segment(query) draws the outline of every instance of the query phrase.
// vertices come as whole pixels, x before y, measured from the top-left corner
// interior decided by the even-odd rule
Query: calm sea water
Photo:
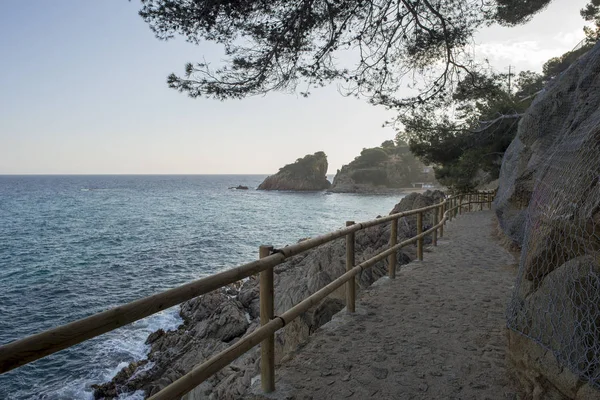
[[[0,176],[0,345],[8,342],[178,285],[256,259],[260,244],[282,245],[295,242],[300,238],[321,234],[343,226],[346,220],[366,220],[389,212],[400,197],[341,194],[270,192],[228,190],[229,186],[246,185],[254,189],[265,176]],[[179,323],[178,306],[0,376],[0,399],[92,399],[91,384],[107,381],[127,363],[144,357],[149,349],[144,343],[148,334],[159,328],[176,328]],[[140,398],[140,393],[127,398]]]

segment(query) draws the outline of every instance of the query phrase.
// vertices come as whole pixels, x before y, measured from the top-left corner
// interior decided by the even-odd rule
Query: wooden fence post
[[[397,252],[392,252],[394,253],[390,254],[388,259],[389,269],[388,273],[390,279],[395,279],[396,273],[397,256]],[[397,243],[398,219],[393,219],[391,225],[390,243],[390,247],[394,247]]]
[[[463,195],[460,195],[459,200],[459,207],[458,212],[461,216],[462,215],[463,209]]]
[[[433,226],[436,226],[438,223],[438,210],[436,207],[432,212]],[[432,235],[432,242],[433,246],[437,246],[438,228],[435,228]]]
[[[457,217],[459,210],[455,208],[452,212],[453,214],[453,219],[455,219]],[[454,207],[457,207],[459,205],[460,197],[459,197],[455,199],[455,202]]]
[[[480,211],[483,211],[483,204],[484,200],[483,193],[479,192],[478,199],[479,199],[480,207]]]
[[[261,385],[264,392],[269,393],[275,391],[275,372],[274,333],[261,342]],[[274,278],[273,271],[273,267],[260,272],[260,318],[261,326],[266,325],[274,316],[274,289],[273,282]],[[264,258],[270,255],[274,247],[262,245],[259,249],[259,257]]]
[[[456,218],[460,212],[462,203],[462,195],[460,195],[456,200],[456,204],[454,204],[454,207],[459,207],[452,211],[454,214],[454,218]]]
[[[423,237],[422,237],[418,239],[417,244],[417,256],[419,261],[423,261]],[[423,217],[422,212],[418,212],[420,213],[417,213],[417,235],[420,235],[423,231]]]
[[[461,199],[459,195],[455,200],[454,203],[453,208],[459,206]],[[453,209],[451,212],[452,218],[454,219],[459,212],[460,209]]]
[[[446,202],[442,202],[439,209],[439,221],[442,221],[444,217],[445,203]],[[440,230],[439,237],[442,238],[444,233],[444,228],[445,222],[440,226]]]
[[[346,271],[350,271],[354,267],[355,261],[355,234],[356,233],[352,232],[346,235]],[[355,312],[355,277],[346,282],[346,305],[347,311],[351,313]],[[347,227],[355,224],[355,221],[347,221],[346,224]]]

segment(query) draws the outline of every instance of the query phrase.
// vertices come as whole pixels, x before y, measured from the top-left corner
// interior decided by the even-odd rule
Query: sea
[[[388,213],[403,196],[255,191],[266,175],[226,175],[74,176],[0,176],[0,345],[200,278],[257,259],[260,244],[281,246],[343,227],[346,220],[363,221]],[[0,399],[93,399],[92,385],[108,381],[123,367],[132,361],[145,358],[150,348],[144,343],[148,335],[159,328],[175,329],[181,322],[177,306],[14,370],[0,376]],[[143,393],[122,394],[121,399],[143,399]],[[249,186],[249,190],[229,189],[239,185]]]

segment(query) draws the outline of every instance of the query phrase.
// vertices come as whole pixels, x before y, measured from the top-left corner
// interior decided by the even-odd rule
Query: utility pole
[[[510,97],[511,95],[511,78],[512,74],[511,71],[512,67],[510,64],[508,67],[508,93]]]

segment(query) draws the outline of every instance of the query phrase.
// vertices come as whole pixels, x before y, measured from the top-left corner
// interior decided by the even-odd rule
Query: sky
[[[394,113],[370,105],[364,100],[340,96],[335,85],[316,90],[308,98],[288,93],[273,93],[263,96],[222,102],[208,99],[192,99],[167,87],[166,76],[173,72],[180,74],[185,63],[218,57],[221,49],[210,43],[195,46],[180,39],[164,42],[156,39],[146,23],[138,16],[139,2],[122,0],[0,0],[0,174],[268,174],[306,154],[324,150],[328,156],[330,174],[353,160],[363,148],[376,146],[395,136],[394,129],[381,126]],[[588,0],[554,0],[550,6],[526,25],[513,28],[492,27],[484,29],[476,37],[477,55],[488,59],[495,70],[507,72],[509,64],[518,71],[528,69],[539,71],[545,61],[573,48],[583,37],[583,21],[578,12]]]

